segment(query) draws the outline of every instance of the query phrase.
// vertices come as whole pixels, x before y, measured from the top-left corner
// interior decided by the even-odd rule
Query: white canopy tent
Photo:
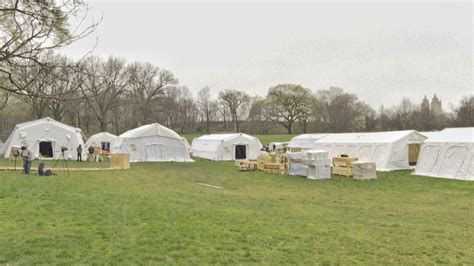
[[[331,134],[316,141],[313,147],[315,149],[328,151],[331,158],[344,154],[358,158],[362,161],[366,161],[375,162],[378,171],[387,171],[405,169],[410,169],[410,162],[409,157],[414,157],[415,163],[416,161],[420,144],[427,138],[414,130],[409,130],[405,131],[378,132],[368,133],[345,133]],[[410,154],[413,150],[415,154]]]
[[[91,146],[100,146],[103,150],[107,145],[109,148],[116,146],[116,142],[120,139],[116,135],[106,132],[101,132],[90,136],[85,145],[86,147],[87,148]]]
[[[474,181],[474,127],[469,128],[448,128],[441,131],[426,140],[422,146],[420,154],[420,158],[414,173],[412,174],[436,177]]]
[[[61,123],[52,119],[52,118],[48,117],[23,123],[17,125],[4,144],[0,153],[6,158],[10,158],[12,147],[15,146],[22,146],[26,145],[34,153],[34,158],[49,159],[57,159],[61,157],[61,148],[63,147],[67,148],[64,154],[65,159],[74,160],[77,158],[77,147],[82,144],[83,150],[83,158],[86,152],[84,146],[81,129],[77,128]]]
[[[320,134],[303,134],[292,138],[288,145],[289,148],[301,148],[304,150],[310,150],[313,148],[315,141],[320,139],[323,138],[328,135],[327,133],[324,133]]]
[[[441,131],[427,131],[423,132],[418,132],[421,134],[427,137],[428,138],[430,138],[435,136]]]
[[[157,123],[146,125],[128,131],[119,136],[116,146],[112,148],[112,152],[119,153],[126,153],[130,154],[130,162],[192,162],[185,140],[174,131]]]
[[[193,156],[216,161],[224,161],[240,159],[256,160],[262,146],[261,142],[256,137],[241,133],[236,133],[232,134],[216,134],[206,135],[193,139],[192,144]]]
[[[289,142],[270,142],[268,146],[269,151],[272,152],[277,152],[278,150],[286,148],[288,146]]]

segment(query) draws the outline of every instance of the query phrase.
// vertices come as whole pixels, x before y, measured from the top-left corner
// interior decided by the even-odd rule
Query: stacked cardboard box
[[[315,180],[318,179],[327,179],[331,178],[331,161],[329,158],[328,152],[321,150],[310,150],[306,152],[305,166],[307,174],[307,178]]]
[[[305,152],[301,151],[297,152],[293,152],[289,151],[285,154],[287,155],[288,163],[288,174],[291,175],[307,176],[306,167],[304,167],[305,165]]]
[[[376,164],[372,162],[353,162],[352,165],[353,180],[360,180],[377,179],[376,170]]]

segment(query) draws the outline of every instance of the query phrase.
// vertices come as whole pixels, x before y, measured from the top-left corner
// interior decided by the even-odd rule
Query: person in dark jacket
[[[94,150],[95,150],[93,146],[91,146],[93,145],[89,146],[88,151],[88,154],[89,152],[87,160],[90,161],[94,161]]]
[[[78,161],[82,162],[82,155],[83,149],[81,144],[79,144],[79,146],[77,148],[77,161]]]

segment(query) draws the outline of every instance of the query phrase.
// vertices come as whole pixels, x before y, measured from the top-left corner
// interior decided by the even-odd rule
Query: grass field
[[[259,172],[239,172],[232,163],[213,162],[198,160],[194,163],[135,163],[128,171],[94,172],[73,172],[69,176],[62,174],[48,177],[30,176],[4,171],[0,172],[0,264],[36,264],[40,263],[63,264],[147,264],[152,263],[201,264],[215,263],[230,264],[310,264],[319,263],[368,264],[468,264],[474,262],[474,183],[412,176],[406,171],[379,174],[379,180],[356,182],[347,178],[335,177],[326,181],[313,181],[298,177],[270,175]],[[225,189],[216,189],[200,186],[199,182],[220,186]]]

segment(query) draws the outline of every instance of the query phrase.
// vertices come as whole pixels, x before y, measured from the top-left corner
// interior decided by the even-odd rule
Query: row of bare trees
[[[88,7],[82,0],[46,1],[11,1],[1,2],[0,8],[0,130],[8,133],[16,123],[46,116],[83,128],[88,134],[100,131],[111,131],[117,134],[134,127],[153,122],[159,122],[180,132],[206,132],[243,131],[251,133],[341,132],[410,129],[427,130],[439,129],[449,126],[474,126],[474,98],[472,94],[462,99],[458,106],[451,107],[451,112],[437,115],[404,97],[399,105],[388,108],[381,107],[376,111],[362,101],[355,95],[334,87],[327,90],[314,91],[295,84],[279,84],[268,89],[266,97],[253,97],[240,90],[223,90],[213,99],[210,87],[202,88],[195,98],[187,87],[181,86],[172,73],[149,63],[138,62],[130,63],[116,56],[105,59],[90,55],[75,61],[57,54],[55,51],[87,36],[95,30],[97,23],[87,21]],[[71,18],[77,21],[72,28]]]
[[[415,129],[426,131],[441,129],[448,126],[474,126],[474,97],[465,97],[457,107],[453,107],[451,112],[437,115],[404,97],[398,105],[388,108],[381,107],[376,111],[353,94],[347,93],[341,88],[332,87],[326,90],[313,91],[296,84],[280,84],[269,88],[266,97],[251,96],[242,91],[234,90],[222,90],[214,99],[208,86],[198,91],[195,98],[187,87],[181,86],[172,73],[148,63],[138,62],[128,63],[123,59],[112,57],[105,59],[93,56],[77,61],[55,54],[49,53],[39,59],[50,67],[33,66],[28,68],[19,67],[12,71],[12,76],[25,91],[30,93],[10,95],[9,102],[0,115],[14,117],[16,108],[28,111],[21,114],[15,122],[48,116],[81,128],[88,134],[100,131],[108,131],[118,134],[135,127],[154,122],[158,122],[180,132],[224,132],[228,131],[266,134],[271,133],[339,132]],[[7,130],[14,125],[5,125]]]

